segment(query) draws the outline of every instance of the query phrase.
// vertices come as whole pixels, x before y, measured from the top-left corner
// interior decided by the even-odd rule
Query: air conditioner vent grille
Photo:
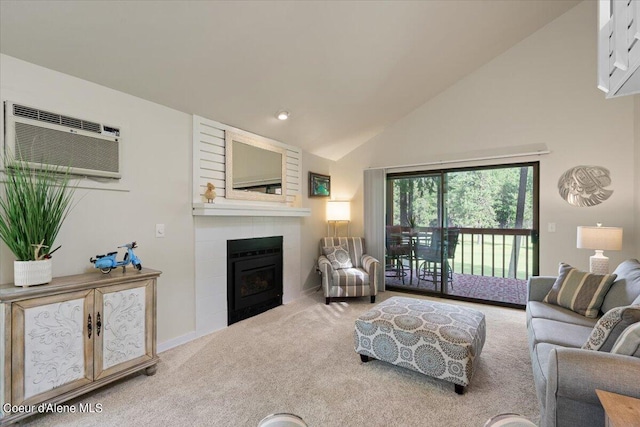
[[[42,121],[51,123],[60,124],[60,115],[43,111],[39,111],[39,120]]]
[[[82,121],[82,129],[87,130],[85,131],[90,131],[98,133],[101,133],[101,125],[97,123],[86,121]]]
[[[101,133],[102,129],[101,125],[98,123],[87,121],[72,117],[66,116],[62,116],[58,114],[36,109],[34,108],[13,104],[14,116],[22,117],[65,126],[84,130],[97,133]]]
[[[18,159],[39,164],[43,163],[65,167],[104,171],[119,173],[118,155],[119,145],[117,141],[104,140],[78,134],[72,134],[65,132],[19,122],[15,122],[15,128],[16,138],[15,155]]]
[[[14,104],[14,115],[17,116],[24,117],[36,120],[38,120],[38,110],[33,108],[27,107],[22,106]]]
[[[65,116],[61,116],[61,124],[65,126],[80,129],[82,129],[82,121],[78,119],[70,117]]]

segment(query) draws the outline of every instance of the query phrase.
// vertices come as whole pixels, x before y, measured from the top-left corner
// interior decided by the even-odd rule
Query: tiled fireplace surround
[[[195,285],[196,307],[196,335],[201,336],[227,326],[227,253],[227,240],[260,237],[283,236],[283,303],[286,304],[302,295],[302,286],[300,266],[301,236],[301,217],[251,217],[215,216],[195,216]]]

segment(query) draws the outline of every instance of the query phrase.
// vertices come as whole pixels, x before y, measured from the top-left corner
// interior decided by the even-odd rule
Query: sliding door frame
[[[507,168],[531,167],[533,172],[532,181],[532,221],[531,240],[533,247],[531,276],[539,275],[539,239],[540,221],[539,214],[540,166],[540,161],[531,161],[527,162],[506,163],[448,168],[443,168],[398,172],[391,172],[386,174],[385,185],[386,200],[385,207],[385,225],[393,225],[393,186],[388,184],[394,179],[401,178],[439,176],[438,202],[439,220],[439,227],[443,230],[449,225],[443,213],[447,210],[445,204],[446,178],[447,173]],[[404,291],[412,293],[442,297],[457,300],[468,301],[517,308],[525,308],[521,305],[507,302],[484,300],[445,293],[442,286],[446,269],[442,268],[440,272],[440,289],[434,291],[426,289],[414,290],[407,288],[400,288]]]

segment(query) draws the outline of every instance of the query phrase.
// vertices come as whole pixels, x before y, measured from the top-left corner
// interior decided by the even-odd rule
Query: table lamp
[[[337,234],[338,224],[341,222],[347,222],[347,237],[349,234],[350,212],[350,201],[328,201],[326,210],[327,230],[327,234],[329,236],[330,224],[333,224],[334,228],[334,238]]]
[[[590,272],[597,274],[609,274],[609,258],[603,255],[603,250],[621,250],[622,244],[623,229],[619,227],[604,227],[599,222],[596,226],[577,226],[577,248],[590,249],[595,249],[595,254],[590,257]]]

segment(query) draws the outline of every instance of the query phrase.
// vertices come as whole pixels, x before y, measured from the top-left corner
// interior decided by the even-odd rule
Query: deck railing
[[[454,228],[459,231],[457,243],[453,256],[448,259],[450,267],[454,273],[518,279],[525,280],[535,273],[534,246],[533,241],[534,231],[530,229],[465,228]],[[434,227],[419,227],[413,228],[397,226],[396,235],[406,246],[431,246],[439,244],[440,240],[433,237],[440,235],[441,229]]]
[[[534,247],[532,239],[534,234],[532,229],[500,229],[478,228],[460,228],[460,234],[454,257],[451,263],[453,271],[457,273],[498,277],[508,277],[526,280],[534,272]]]

